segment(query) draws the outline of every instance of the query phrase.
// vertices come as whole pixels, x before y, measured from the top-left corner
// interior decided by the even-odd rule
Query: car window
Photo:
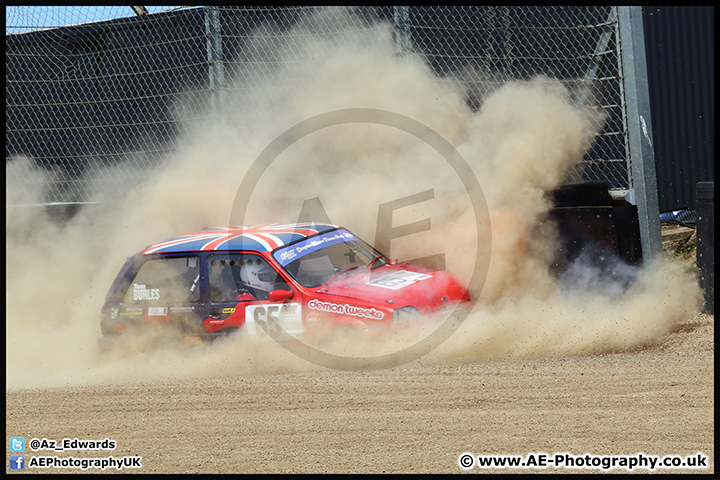
[[[124,303],[151,303],[162,304],[194,302],[199,300],[199,259],[196,255],[187,257],[159,258],[146,261],[141,267],[125,293],[124,298]]]
[[[385,264],[386,260],[379,253],[370,246],[358,240],[332,244],[316,249],[310,253],[301,253],[299,258],[292,261],[285,266],[285,270],[291,275],[302,285],[306,287],[315,287],[323,284],[339,272],[355,267],[367,266],[377,257],[382,257],[380,261]]]
[[[207,263],[208,278],[211,302],[231,302],[257,300],[266,300],[270,291],[279,289],[292,290],[289,286],[269,263],[259,255],[239,253],[208,254]]]

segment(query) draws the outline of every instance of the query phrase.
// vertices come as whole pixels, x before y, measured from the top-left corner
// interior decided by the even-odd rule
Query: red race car
[[[180,236],[150,246],[128,258],[110,289],[101,312],[101,347],[107,346],[130,331],[167,329],[162,331],[191,343],[211,340],[239,331],[249,335],[268,336],[277,341],[298,340],[315,344],[335,329],[381,332],[441,317],[459,307],[472,308],[471,295],[450,273],[392,261],[343,227],[328,224],[302,223],[208,229]]]

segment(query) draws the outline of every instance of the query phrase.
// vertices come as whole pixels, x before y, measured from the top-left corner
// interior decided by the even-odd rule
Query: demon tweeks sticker
[[[366,308],[348,305],[349,304],[338,304],[330,302],[323,302],[316,299],[308,301],[308,308],[315,310],[364,318],[379,320],[384,318],[384,313],[381,311],[374,308]]]

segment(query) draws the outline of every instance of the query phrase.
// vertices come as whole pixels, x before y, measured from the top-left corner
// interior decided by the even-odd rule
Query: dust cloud
[[[314,213],[346,227],[372,244],[383,236],[378,220],[378,206],[430,190],[432,199],[393,211],[392,227],[431,219],[432,229],[390,239],[390,256],[405,260],[444,253],[445,267],[467,283],[478,268],[487,274],[475,308],[454,336],[421,361],[475,361],[494,358],[584,354],[630,348],[661,339],[697,305],[698,286],[680,267],[658,260],[634,272],[630,288],[597,288],[598,272],[581,263],[572,266],[573,281],[564,282],[548,273],[555,234],[546,216],[549,206],[544,193],[562,183],[571,167],[578,164],[602,121],[595,111],[574,106],[565,85],[544,77],[508,83],[488,94],[478,112],[468,109],[463,85],[435,77],[419,57],[397,57],[388,25],[335,36],[333,42],[308,40],[302,45],[254,45],[256,55],[267,54],[280,63],[254,84],[228,91],[225,114],[201,126],[185,121],[186,134],[179,140],[174,154],[158,167],[142,173],[143,181],[117,199],[108,193],[123,169],[95,166],[87,172],[95,181],[92,207],[86,207],[61,227],[40,209],[10,205],[40,203],[43,183],[52,181],[52,174],[34,168],[31,159],[17,158],[7,163],[6,254],[6,389],[142,382],[325,369],[301,360],[274,343],[259,344],[240,338],[182,349],[155,348],[153,339],[129,339],[123,353],[103,357],[97,350],[100,311],[106,292],[127,256],[154,242],[208,226],[224,226],[239,207],[234,204],[240,181],[266,145],[291,126],[321,113],[349,108],[372,108],[398,113],[428,126],[455,146],[473,170],[482,188],[492,224],[490,265],[473,263],[479,242],[489,242],[487,231],[478,236],[477,220],[462,181],[433,148],[409,133],[382,125],[351,122],[317,131],[288,146],[259,179],[244,215],[244,224],[297,221],[305,201],[316,197],[323,207]],[[14,179],[34,177],[29,187]],[[315,21],[330,21],[321,15]]]

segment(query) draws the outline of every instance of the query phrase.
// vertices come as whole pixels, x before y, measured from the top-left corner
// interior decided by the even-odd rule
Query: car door
[[[207,313],[202,324],[208,333],[221,334],[229,333],[239,329],[246,335],[260,339],[273,339],[277,341],[288,341],[298,338],[303,332],[300,297],[269,262],[258,253],[237,251],[212,253],[206,256],[208,302]],[[290,292],[284,294],[277,291]]]

